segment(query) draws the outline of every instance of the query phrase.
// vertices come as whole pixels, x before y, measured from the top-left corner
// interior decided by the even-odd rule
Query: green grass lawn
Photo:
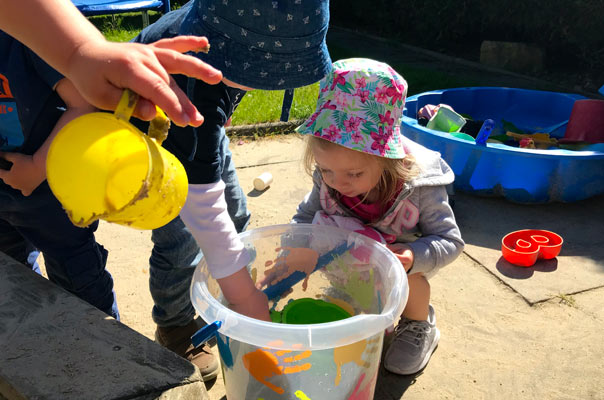
[[[247,93],[244,97],[233,116],[232,121],[232,125],[241,125],[265,122],[280,121],[282,103],[284,95],[284,91],[269,91],[255,90]],[[295,89],[293,102],[290,112],[290,120],[301,119],[305,119],[311,115],[314,111],[318,94],[318,83]]]
[[[232,121],[232,125],[242,125],[276,121],[280,119],[284,91],[269,91],[255,90],[246,94],[234,115]],[[409,84],[410,90],[409,95],[425,92],[429,90],[468,86],[480,86],[480,84],[469,76],[456,76],[437,71],[422,69],[403,64],[398,65],[392,64],[393,68],[403,75]],[[106,16],[90,17],[91,22],[100,29],[108,40],[122,42],[131,40],[139,33],[142,27],[142,18],[140,13],[130,13],[114,16]],[[296,89],[289,120],[298,119],[306,119],[314,112],[318,91],[318,82],[312,85]],[[332,59],[336,60],[350,57],[356,55],[348,49],[342,48],[330,43],[329,49]],[[150,23],[152,23],[160,17],[159,13],[149,12]]]

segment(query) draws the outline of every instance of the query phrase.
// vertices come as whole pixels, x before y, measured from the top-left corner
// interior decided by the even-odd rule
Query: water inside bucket
[[[216,281],[210,277],[203,259],[196,270],[191,290],[192,301],[199,314],[207,321],[222,321],[218,342],[228,400],[249,399],[372,399],[380,361],[384,331],[397,321],[406,303],[408,293],[406,277],[398,259],[382,245],[361,235],[337,228],[304,224],[280,225],[251,230],[240,235],[244,243],[255,258],[248,269],[257,283],[270,288],[286,280],[292,274],[304,270],[303,278],[293,285],[291,293],[270,303],[273,308],[279,310],[291,300],[306,298],[316,299],[337,305],[353,316],[338,321],[314,324],[288,324],[272,323],[251,319],[229,310],[223,303],[223,299]],[[321,262],[323,255],[329,255],[325,266],[314,272],[306,264]]]

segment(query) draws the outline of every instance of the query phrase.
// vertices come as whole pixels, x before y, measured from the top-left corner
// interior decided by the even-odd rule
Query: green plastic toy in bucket
[[[254,258],[248,269],[258,285],[269,288],[288,281],[289,277],[304,270],[305,278],[294,284],[285,298],[276,297],[271,306],[276,309],[286,308],[286,321],[293,319],[303,323],[276,323],[257,320],[238,314],[227,307],[217,282],[210,276],[204,259],[196,268],[191,289],[191,299],[196,310],[205,321],[222,321],[217,336],[227,400],[263,399],[267,400],[304,398],[311,399],[373,399],[385,330],[396,323],[406,303],[408,292],[406,275],[395,255],[380,244],[360,234],[334,227],[304,224],[270,226],[251,230],[239,235]],[[334,305],[341,309],[338,315],[344,319],[328,321],[320,320],[303,321],[297,312],[315,312],[326,304],[335,313]],[[314,271],[313,263],[318,264],[325,254],[330,260],[324,267]],[[358,248],[363,248],[363,261],[354,256]]]
[[[349,318],[351,314],[338,305],[318,299],[306,298],[299,298],[301,299],[292,300],[287,303],[281,312],[271,311],[271,318],[273,322],[278,322],[286,324],[313,324],[331,322]]]

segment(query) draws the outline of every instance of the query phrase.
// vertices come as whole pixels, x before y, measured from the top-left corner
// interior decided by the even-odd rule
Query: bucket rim
[[[358,233],[335,227],[299,223],[274,225],[254,229],[239,234],[242,239],[270,234],[285,233],[289,230],[296,230],[296,234],[303,234],[304,230],[330,232],[348,236],[346,240],[373,246],[379,254],[378,258],[387,262],[389,266],[377,265],[373,267],[387,273],[382,279],[394,282],[400,282],[400,285],[392,285],[392,289],[383,301],[384,306],[380,314],[360,314],[341,320],[317,324],[281,324],[259,320],[234,312],[212,296],[206,282],[210,275],[202,258],[195,271],[190,290],[191,300],[195,309],[207,323],[218,320],[223,321],[219,333],[232,339],[257,346],[286,350],[319,350],[349,345],[381,333],[394,324],[401,315],[408,296],[407,276],[403,272],[403,267],[397,268],[400,262],[396,256],[389,249],[375,241]],[[280,339],[271,338],[273,332],[278,325]]]

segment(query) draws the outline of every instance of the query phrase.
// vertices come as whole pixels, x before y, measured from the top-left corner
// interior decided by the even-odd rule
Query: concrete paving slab
[[[198,369],[188,362],[48,281],[0,252],[0,398],[15,399],[164,399],[209,399]]]
[[[455,211],[465,239],[468,243],[464,254],[432,279],[432,302],[437,312],[438,325],[442,335],[440,345],[426,369],[419,374],[411,376],[399,376],[380,369],[374,399],[510,399],[602,399],[594,380],[604,365],[597,353],[603,350],[604,342],[598,341],[598,328],[604,321],[600,298],[604,292],[602,287],[578,293],[570,286],[575,285],[584,289],[596,286],[603,258],[598,249],[598,218],[588,221],[585,215],[599,216],[598,199],[577,204],[555,204],[532,207],[510,203],[502,199],[483,198],[457,193]],[[310,189],[310,179],[301,168],[300,154],[303,144],[296,135],[249,142],[232,148],[242,187],[247,194],[252,217],[251,227],[288,222],[302,196]],[[504,233],[532,226],[560,232],[567,240],[556,271],[544,272],[538,267],[533,269],[533,277],[523,279],[508,277],[496,268],[501,257],[500,241]],[[259,194],[253,190],[252,178],[266,170],[274,174],[274,184],[267,190]],[[225,400],[223,382],[219,381],[209,392],[211,400]],[[256,166],[260,153],[280,157],[278,163]],[[588,240],[582,242],[574,238],[582,232],[588,232]],[[537,299],[543,301],[564,293],[576,293],[536,304]],[[507,266],[512,271],[519,267]],[[520,269],[527,274],[530,269]],[[575,366],[575,359],[582,365]],[[581,373],[571,370],[576,367]]]
[[[470,243],[468,253],[461,256],[431,279],[431,301],[436,311],[438,326],[441,332],[440,344],[425,370],[414,376],[400,376],[381,370],[377,381],[375,400],[487,399],[491,400],[526,399],[570,400],[581,399],[603,400],[604,343],[601,339],[601,331],[604,324],[604,287],[597,288],[531,305],[516,291],[475,258],[472,245],[497,254],[500,238],[499,223],[509,223],[503,218],[474,228],[462,222],[473,221],[468,215],[474,201],[499,203],[496,199],[464,198],[464,194],[458,194],[456,208],[464,234]],[[251,229],[262,226],[287,223],[301,198],[310,188],[310,180],[300,167],[301,143],[298,137],[289,135],[239,144],[234,140],[231,148],[238,166],[238,174],[252,213]],[[115,279],[118,298],[124,321],[132,328],[151,337],[155,327],[150,316],[152,302],[148,293],[148,258],[150,250],[149,233],[102,222],[98,232],[99,241],[110,249],[109,267]],[[266,170],[274,174],[275,181],[269,189],[260,193],[253,191],[252,179]],[[224,383],[220,375],[218,380],[207,385],[209,400],[226,400]],[[595,236],[580,253],[562,253],[569,263],[600,247],[599,242]],[[256,158],[266,157],[267,153],[271,159],[280,158],[277,164],[254,165]],[[572,225],[588,219],[588,214],[582,215],[578,209],[576,219],[564,219]],[[472,229],[480,229],[479,234],[473,234]],[[504,201],[503,210],[511,205]],[[0,327],[4,317],[0,314]]]
[[[292,132],[291,134],[266,137],[262,137],[256,140],[248,137],[239,138],[237,137],[231,138],[230,148],[233,154],[233,158],[238,170],[253,167],[268,165],[273,165],[285,162],[296,161],[300,161],[304,150],[305,142],[302,136]]]
[[[604,246],[602,246],[604,233],[604,195],[576,203],[556,203],[537,205],[515,204],[500,198],[488,198],[459,193],[456,195],[455,214],[466,244],[465,252],[521,295],[531,304],[547,300],[558,296],[577,293],[604,286]],[[560,256],[551,260],[540,260],[532,267],[520,267],[510,264],[501,255],[501,240],[508,233],[522,229],[545,229],[559,234],[564,240]]]

